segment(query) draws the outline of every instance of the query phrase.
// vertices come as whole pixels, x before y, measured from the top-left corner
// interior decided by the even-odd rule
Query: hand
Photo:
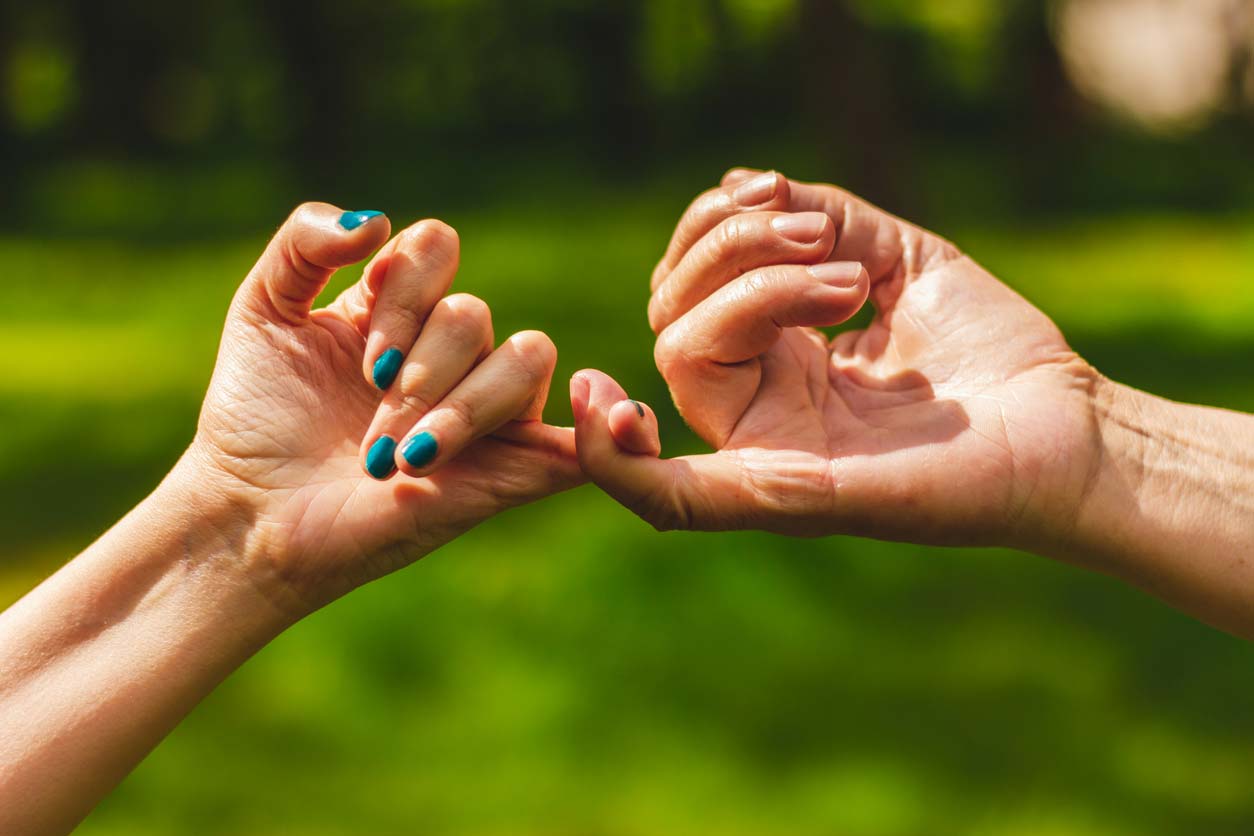
[[[648,319],[657,336],[654,358],[684,419],[717,453],[661,461],[654,415],[600,371],[580,371],[571,383],[579,456],[585,472],[611,495],[659,528],[756,528],[801,535],[848,533],[935,543],[997,543],[1033,547],[1073,522],[1095,469],[1099,443],[1093,397],[1103,378],[1073,352],[1048,318],[948,242],[827,185],[802,184],[773,173],[734,170],[687,209],[653,277]],[[829,341],[818,329],[852,317],[869,297],[876,314],[867,329],[845,331]]]
[[[356,262],[385,242],[390,228],[387,218],[373,213],[346,213],[325,204],[305,204],[284,224],[240,289],[228,315],[218,361],[192,446],[174,474],[199,497],[216,489],[245,522],[244,549],[252,577],[298,616],[361,584],[406,565],[496,513],[570,487],[582,481],[574,451],[573,432],[540,421],[556,359],[554,344],[539,331],[517,333],[495,349],[488,305],[467,294],[445,295],[458,268],[459,244],[455,230],[436,220],[421,221],[386,243],[365,269],[363,277],[325,309],[310,308],[335,269]]]

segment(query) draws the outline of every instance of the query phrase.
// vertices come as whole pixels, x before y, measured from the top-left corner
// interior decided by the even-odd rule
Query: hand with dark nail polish
[[[192,444],[158,488],[111,531],[0,616],[0,773],[0,833],[65,833],[218,682],[289,625],[350,590],[420,558],[498,512],[582,483],[572,430],[541,421],[557,351],[544,333],[524,330],[496,345],[488,304],[470,294],[447,294],[458,264],[459,242],[452,228],[436,220],[419,221],[390,240],[390,221],[376,211],[346,212],[325,204],[305,204],[285,222],[240,287],[227,314],[219,355]],[[361,279],[324,308],[313,310],[315,300],[335,271],[375,252]]]
[[[798,182],[772,172],[735,170],[690,205],[654,273],[647,316],[657,335],[653,356],[684,419],[716,452],[661,460],[656,428],[610,377],[590,369],[577,374],[570,385],[581,463],[595,483],[659,528],[758,528],[799,535],[854,534],[938,544],[1006,545],[1089,565],[1142,585],[1213,624],[1254,637],[1254,571],[1231,557],[1254,549],[1252,417],[1164,401],[1111,382],[1075,353],[1049,318],[950,243],[832,186]],[[819,328],[843,323],[867,301],[876,309],[868,325],[828,337]]]
[[[390,238],[390,221],[377,211],[341,211],[324,204],[308,204],[297,210],[276,236],[238,294],[228,318],[214,382],[205,401],[196,441],[184,464],[200,484],[231,495],[264,534],[249,540],[266,554],[262,564],[281,567],[282,587],[271,592],[284,608],[313,609],[376,575],[418,558],[496,512],[558,491],[582,481],[573,447],[573,431],[543,424],[540,418],[556,353],[546,335],[526,331],[495,347],[488,305],[467,294],[449,294],[459,259],[458,233],[437,219],[421,220]],[[319,311],[312,310],[314,299],[335,270],[373,254],[360,279]],[[518,367],[535,371],[530,377],[513,373]]]

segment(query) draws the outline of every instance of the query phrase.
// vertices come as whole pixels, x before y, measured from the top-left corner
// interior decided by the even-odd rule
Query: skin
[[[941,543],[1003,543],[1062,557],[1123,577],[1228,630],[1254,636],[1254,417],[1171,403],[1111,383],[1070,350],[1050,320],[950,244],[829,186],[795,183],[773,173],[734,171],[686,211],[653,278],[648,317],[658,335],[655,357],[685,418],[717,452],[662,461],[655,414],[599,371],[583,371],[571,380],[574,431],[540,421],[555,360],[553,344],[539,332],[518,333],[496,348],[487,304],[465,294],[446,295],[457,269],[457,234],[437,221],[423,221],[389,242],[386,217],[345,230],[334,207],[306,204],[280,230],[234,299],[195,440],[164,482],[117,526],[0,617],[0,833],[66,833],[212,688],[279,632],[326,602],[421,557],[497,512],[579,484],[582,472],[659,528],[758,528],[806,536],[849,533]],[[357,261],[382,245],[360,280],[325,309],[310,309],[334,269]],[[391,473],[365,474],[367,453],[384,433],[401,441]],[[828,340],[814,327],[842,323],[869,299],[877,311],[871,326]],[[385,393],[373,384],[374,363],[391,348],[407,358]],[[418,466],[403,458],[404,439],[430,432],[439,452]]]
[[[422,221],[388,242],[389,224],[381,215],[349,231],[338,224],[341,209],[308,203],[290,217],[242,285],[227,316],[220,353],[193,442],[163,484],[113,529],[0,617],[0,832],[7,834],[67,833],[198,701],[261,646],[308,613],[358,586],[417,560],[491,515],[581,483],[572,429],[547,426],[540,419],[556,357],[552,343],[539,332],[521,332],[494,349],[490,312],[484,302],[464,294],[445,295],[456,271],[458,243],[455,231],[438,221]],[[364,452],[384,429],[402,438],[425,429],[440,444],[436,459],[417,469],[396,453],[399,471],[379,481],[364,473]],[[325,309],[310,309],[334,269],[356,262],[384,244],[360,280]],[[410,356],[386,394],[371,383],[373,361],[391,346]]]
[[[716,453],[661,460],[652,411],[640,418],[613,379],[592,369],[577,373],[570,385],[581,463],[595,483],[659,529],[762,529],[800,536],[850,534],[937,544],[1004,545],[1059,558],[1119,576],[1224,629],[1254,638],[1254,416],[1176,404],[1112,383],[1075,353],[1048,317],[944,239],[890,215],[833,186],[792,181],[778,174],[736,169],[689,206],[652,278],[649,318],[657,337],[654,356],[682,416]],[[836,325],[853,315],[868,300],[875,310],[871,325],[826,338],[815,326]]]

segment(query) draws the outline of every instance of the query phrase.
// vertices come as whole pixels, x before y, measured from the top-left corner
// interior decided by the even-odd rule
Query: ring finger
[[[446,297],[436,304],[416,341],[401,366],[395,384],[390,387],[377,412],[360,450],[366,473],[377,479],[387,479],[395,470],[395,452],[402,435],[442,400],[479,363],[492,352],[493,332],[490,309],[486,303],[474,296],[462,293]]]

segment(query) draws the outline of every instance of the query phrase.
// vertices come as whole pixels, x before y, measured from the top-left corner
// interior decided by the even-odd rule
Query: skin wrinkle
[[[845,258],[858,246],[873,248],[871,300],[879,312],[870,326],[861,332],[845,332],[829,344],[809,346],[810,332],[798,329],[783,329],[798,337],[773,350],[795,365],[805,361],[798,378],[806,384],[808,418],[800,415],[785,420],[824,429],[815,438],[821,445],[832,485],[841,484],[840,473],[832,462],[857,452],[848,443],[873,430],[866,442],[890,452],[903,424],[913,413],[904,410],[928,409],[927,403],[953,403],[956,409],[963,400],[940,401],[950,394],[932,368],[927,368],[931,381],[904,387],[875,387],[851,374],[856,368],[873,377],[882,374],[899,376],[913,365],[904,342],[889,337],[908,330],[910,342],[937,342],[937,323],[912,308],[900,308],[905,292],[924,273],[946,272],[945,265],[965,258],[952,245],[901,222],[893,221],[891,238],[876,229],[873,211],[843,194],[826,207],[836,229],[836,258]],[[1028,468],[1016,451],[1010,449],[1006,405],[991,397],[998,410],[996,434],[976,426],[981,443],[971,447],[971,454],[994,463],[1003,463],[1015,474]],[[765,386],[777,372],[762,364],[759,378],[750,390],[749,406],[737,416],[731,435],[732,446],[748,446],[741,434],[760,431],[760,426],[747,426],[750,417],[772,393]],[[948,418],[943,411],[932,418],[941,433],[956,432],[970,423],[964,411]],[[660,369],[668,375],[671,365],[664,355],[684,349],[670,334],[663,338]],[[957,322],[948,338],[957,340],[970,330],[970,323]],[[676,399],[682,415],[692,421],[685,399]],[[913,443],[935,445],[938,440],[923,436]],[[815,200],[816,187],[807,187],[806,202]],[[1005,380],[989,379],[985,385],[1011,385]],[[718,234],[723,235],[738,228],[728,223]],[[803,203],[792,208],[802,210],[821,207]],[[1022,495],[1030,501],[1036,488],[1030,487]],[[782,325],[778,316],[770,316],[771,327]],[[942,313],[950,302],[932,306]],[[809,355],[814,347],[823,363]],[[737,263],[750,263],[748,255]],[[964,385],[964,393],[977,394]],[[1015,458],[1001,462],[1002,455]]]
[[[363,312],[373,316],[376,298],[365,285],[385,279],[376,265],[330,309],[305,315],[331,269],[384,242],[386,220],[349,234],[334,225],[342,210],[311,203],[292,214],[231,301],[215,368],[190,447],[157,491],[84,552],[0,616],[0,775],[0,829],[6,832],[67,832],[212,688],[263,644],[313,608],[424,554],[497,512],[579,482],[575,453],[543,425],[536,444],[471,439],[454,461],[425,479],[384,485],[365,479],[355,450],[380,403],[364,374]],[[549,374],[526,356],[505,374],[521,372],[531,391],[514,381],[513,396],[538,412]],[[496,371],[479,381],[484,415],[513,406],[497,403]],[[423,284],[420,274],[402,277]]]
[[[1145,435],[1147,449],[1154,450],[1158,455],[1148,459],[1147,470],[1161,471],[1172,476],[1168,483],[1176,485],[1187,481],[1193,489],[1209,492],[1212,496],[1224,498],[1225,502],[1247,509],[1254,507],[1254,502],[1239,494],[1229,495],[1217,488],[1212,480],[1198,478],[1198,472],[1209,473],[1215,470],[1209,465],[1213,462],[1233,463],[1234,459],[1217,453],[1208,447],[1205,439],[1201,438],[1194,444],[1184,443],[1178,433],[1168,430],[1161,434]],[[1179,507],[1179,503],[1172,502],[1173,507]],[[1126,424],[1122,424],[1123,429],[1129,429]],[[1173,453],[1183,461],[1172,457]],[[1144,429],[1137,429],[1142,434]]]
[[[708,482],[687,486],[693,495],[746,469],[758,498],[750,510],[765,514],[764,526],[818,533],[856,532],[927,542],[1026,545],[1076,559],[1075,550],[1089,551],[1091,564],[1137,582],[1140,574],[1127,568],[1147,553],[1190,580],[1182,586],[1155,577],[1155,588],[1174,596],[1185,608],[1223,625],[1254,633],[1254,621],[1231,588],[1196,567],[1198,543],[1250,543],[1233,515],[1254,504],[1254,487],[1237,471],[1254,469],[1254,442],[1243,445],[1233,439],[1254,433],[1247,418],[1176,405],[1161,409],[1189,420],[1168,422],[1161,449],[1144,450],[1146,439],[1097,417],[1094,406],[1100,376],[1074,354],[1049,319],[950,243],[823,184],[790,183],[781,211],[825,211],[835,227],[833,259],[861,262],[870,274],[874,317],[866,329],[841,332],[826,349],[810,345],[808,331],[788,327],[756,367],[743,366],[744,380],[729,379],[727,367],[699,369],[679,362],[685,351],[699,355],[702,347],[672,329],[659,342],[659,364],[681,415],[705,437],[703,427],[728,401],[737,412],[731,441],[710,457]],[[685,214],[654,277],[659,284],[702,229],[710,230],[710,193]],[[662,461],[656,469],[639,469],[628,479],[590,462],[592,476],[620,496],[628,492],[624,483],[666,473],[673,485],[677,468]],[[1189,485],[1200,478],[1240,495],[1234,501]],[[725,176],[727,190],[756,175],[748,169]],[[1231,565],[1231,549],[1219,548],[1201,558]],[[770,263],[764,250],[735,263]],[[810,500],[816,505],[805,519],[790,518]],[[1202,508],[1182,513],[1185,493]],[[1130,452],[1117,460],[1108,448],[1125,444]],[[731,392],[716,405],[707,402],[714,391]],[[738,409],[741,390],[749,395],[746,410]],[[1189,450],[1191,433],[1206,439]],[[747,249],[764,247],[746,239],[738,242]]]

